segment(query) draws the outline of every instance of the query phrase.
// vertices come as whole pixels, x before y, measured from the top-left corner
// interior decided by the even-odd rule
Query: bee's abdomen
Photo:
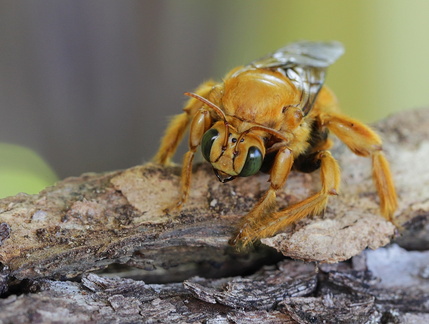
[[[317,122],[313,122],[312,128],[308,142],[309,146],[307,150],[296,158],[292,167],[296,170],[307,173],[310,173],[318,169],[319,169],[321,162],[318,156],[320,149],[327,142],[329,133],[327,129],[319,126]]]

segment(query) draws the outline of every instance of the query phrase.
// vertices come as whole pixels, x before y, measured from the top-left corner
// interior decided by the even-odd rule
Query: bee
[[[321,213],[325,208],[330,197],[338,194],[340,182],[340,168],[328,149],[333,145],[327,134],[331,131],[357,155],[372,158],[372,175],[379,197],[381,214],[389,221],[394,222],[393,214],[397,207],[397,198],[389,166],[382,149],[382,142],[377,133],[359,121],[340,113],[335,95],[324,83],[327,67],[336,61],[344,52],[342,44],[338,42],[318,42],[300,41],[286,46],[247,65],[238,67],[227,73],[222,82],[206,81],[193,92],[184,94],[191,97],[185,105],[183,113],[176,116],[171,120],[153,161],[162,165],[169,164],[189,124],[189,149],[184,157],[181,175],[180,192],[177,203],[172,208],[181,208],[188,198],[192,173],[192,164],[197,148],[201,147],[202,156],[210,163],[217,178],[223,183],[238,177],[249,177],[261,171],[269,173],[270,187],[257,203],[240,221],[238,231],[230,243],[246,245],[264,237],[269,237],[304,217]],[[292,169],[307,173],[320,169],[321,189],[309,197],[282,210],[276,210],[276,192],[283,187]]]

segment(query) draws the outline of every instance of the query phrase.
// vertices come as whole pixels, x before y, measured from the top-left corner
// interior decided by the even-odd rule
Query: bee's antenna
[[[239,139],[252,130],[257,129],[264,131],[270,134],[286,143],[290,142],[290,139],[289,139],[279,132],[278,131],[268,127],[266,127],[262,125],[257,125],[250,127],[247,131],[242,133]]]
[[[222,110],[217,106],[216,105],[205,98],[197,94],[189,92],[185,92],[184,95],[192,97],[202,102],[211,108],[226,122],[226,116]]]
[[[229,124],[227,121],[225,113],[216,105],[210,101],[203,97],[197,94],[189,92],[185,92],[184,94],[188,96],[192,97],[200,101],[209,107],[214,110],[221,119],[223,119],[225,126],[225,138],[223,147],[226,148],[228,139],[229,129]]]

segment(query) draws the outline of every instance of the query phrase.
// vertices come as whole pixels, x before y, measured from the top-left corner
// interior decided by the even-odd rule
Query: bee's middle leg
[[[383,153],[382,146],[382,142],[380,138],[375,132],[365,125],[358,121],[349,117],[338,114],[321,114],[319,117],[322,124],[335,134],[341,140],[357,155],[372,158],[373,178],[380,200],[381,214],[389,221],[399,226],[394,217],[394,213],[398,206],[397,197],[389,165]]]

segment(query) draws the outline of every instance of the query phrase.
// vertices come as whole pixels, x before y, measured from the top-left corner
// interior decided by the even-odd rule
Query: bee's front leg
[[[259,229],[270,217],[273,212],[276,205],[276,191],[283,187],[288,177],[294,161],[292,151],[288,148],[283,146],[276,155],[275,160],[270,172],[270,188],[249,213],[243,217],[240,223],[238,233],[235,238],[231,240],[231,244],[235,244],[240,243],[243,247],[260,238]]]
[[[174,116],[170,122],[161,141],[158,151],[153,159],[154,162],[163,165],[167,165],[171,163],[171,159],[183,137],[189,124],[202,105],[202,103],[194,98],[190,98],[184,108],[184,113]],[[212,90],[215,84],[213,81],[207,81],[199,86],[195,91],[199,95],[206,98]]]
[[[195,115],[191,123],[189,139],[189,148],[188,152],[184,156],[184,157],[181,175],[180,191],[180,195],[179,200],[175,204],[164,210],[166,212],[176,208],[180,208],[186,201],[188,197],[189,193],[191,179],[192,173],[192,164],[195,153],[198,146],[200,145],[201,139],[205,132],[211,125],[211,119],[210,114],[206,109],[201,108]]]
[[[290,206],[285,209],[266,216],[253,228],[253,231],[247,231],[246,236],[242,235],[240,238],[243,242],[244,245],[261,238],[273,236],[279,231],[292,224],[304,217],[311,215],[317,214],[324,210],[328,201],[329,196],[336,195],[339,189],[340,179],[340,174],[339,167],[336,161],[332,156],[329,151],[321,151],[317,157],[321,162],[321,174],[322,188],[320,191],[300,202]]]

